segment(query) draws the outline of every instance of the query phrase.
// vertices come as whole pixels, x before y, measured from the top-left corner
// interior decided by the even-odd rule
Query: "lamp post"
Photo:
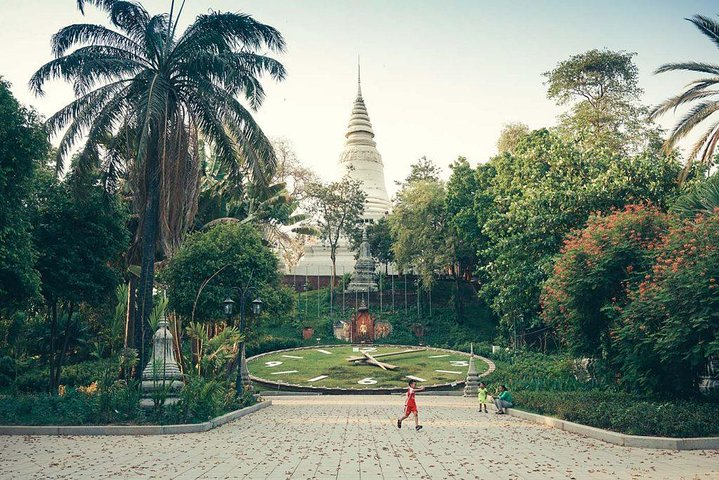
[[[249,289],[242,291],[237,289],[240,293],[239,297],[240,301],[240,325],[239,330],[242,337],[239,347],[240,361],[238,362],[236,382],[236,395],[242,395],[244,389],[252,390],[252,387],[246,362],[245,343],[245,313],[246,301],[249,293]],[[223,310],[228,319],[229,324],[233,314],[235,302],[229,297],[223,301]],[[263,302],[257,298],[251,302],[251,307],[253,315],[259,315]]]

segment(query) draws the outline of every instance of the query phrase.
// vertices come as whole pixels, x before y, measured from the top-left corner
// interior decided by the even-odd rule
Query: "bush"
[[[607,313],[614,307],[623,307],[626,303],[626,293],[631,285],[637,284],[651,268],[655,257],[656,245],[668,229],[669,216],[652,207],[630,205],[621,211],[616,211],[608,215],[590,217],[586,228],[574,232],[568,236],[553,269],[553,273],[544,285],[541,300],[543,309],[542,316],[546,323],[554,327],[562,342],[574,355],[596,357],[606,356],[610,342],[608,333],[612,325],[612,315]]]
[[[110,387],[91,392],[85,392],[72,388],[66,388],[63,395],[50,395],[46,393],[13,395],[4,397],[0,403],[0,425],[83,425],[167,423],[199,423],[223,414],[256,403],[255,399],[249,392],[237,398],[231,383],[193,377],[181,390],[178,404],[145,411],[138,406],[141,396],[137,381],[128,385],[121,381],[114,382]]]
[[[530,352],[501,352],[497,354],[487,354],[496,364],[497,370],[486,379],[486,383],[496,386],[503,383],[512,391],[567,391],[586,390],[592,388],[591,384],[578,381],[575,375],[574,359],[568,356],[560,355],[548,355]]]
[[[715,421],[719,416],[719,402],[715,400],[679,401],[660,401],[617,392],[607,392],[594,390],[570,392],[527,391],[513,392],[515,405],[519,408],[537,413],[549,415],[570,421],[627,434],[640,435],[678,437],[695,437],[719,435],[719,424]]]
[[[85,386],[97,381],[104,377],[109,369],[116,369],[116,366],[111,359],[102,359],[98,360],[90,360],[76,364],[63,366],[61,373],[60,385],[71,386]],[[17,391],[30,393],[35,392],[47,392],[49,383],[49,370],[47,366],[42,367],[35,366],[18,376],[15,382],[15,387]]]
[[[655,393],[668,393],[675,396],[692,396],[698,393],[698,377],[704,373],[708,359],[719,352],[719,249],[716,242],[719,237],[719,208],[712,215],[702,216],[670,229],[659,249],[659,254],[653,269],[629,295],[630,302],[625,309],[616,311],[619,326],[610,333],[616,344],[615,362],[621,374],[620,380],[629,387]]]

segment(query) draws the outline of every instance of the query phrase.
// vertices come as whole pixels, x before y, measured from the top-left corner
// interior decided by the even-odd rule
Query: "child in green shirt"
[[[484,407],[484,413],[488,413],[487,406],[487,399],[488,393],[485,383],[481,382],[478,389],[478,398],[480,406],[479,412],[482,413],[482,407]]]

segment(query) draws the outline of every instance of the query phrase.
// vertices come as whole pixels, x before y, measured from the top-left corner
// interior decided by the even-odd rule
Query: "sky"
[[[719,3],[703,0],[494,1],[474,0],[332,0],[187,0],[181,24],[188,25],[196,15],[212,10],[240,11],[277,28],[287,40],[287,51],[277,57],[286,67],[289,75],[282,83],[264,80],[267,97],[255,117],[267,135],[289,139],[299,159],[329,181],[340,175],[337,164],[356,92],[357,58],[361,58],[362,90],[383,159],[388,190],[395,192],[394,181],[405,178],[411,164],[423,155],[432,159],[449,174],[448,165],[462,154],[473,164],[486,161],[496,152],[496,141],[504,123],[521,121],[532,128],[551,127],[562,110],[547,98],[542,74],[572,55],[596,48],[635,52],[645,104],[653,105],[678,92],[694,76],[682,73],[652,74],[662,63],[690,60],[713,62],[719,60],[717,48],[684,19],[698,13],[713,16],[719,13]],[[0,0],[0,75],[13,84],[12,90],[18,99],[47,117],[73,99],[71,87],[58,81],[48,84],[45,97],[34,97],[26,86],[35,69],[51,59],[50,36],[62,27],[74,23],[104,23],[103,15],[90,7],[85,18],[75,9],[75,0]],[[167,12],[170,0],[145,0],[141,2],[150,13]],[[668,128],[678,118],[668,115],[659,123]]]

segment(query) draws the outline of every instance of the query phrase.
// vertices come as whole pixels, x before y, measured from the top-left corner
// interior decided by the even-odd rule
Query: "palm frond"
[[[655,74],[678,70],[685,71],[690,71],[710,74],[713,75],[719,75],[719,66],[712,64],[691,61],[689,62],[681,62],[664,64],[655,70]]]
[[[716,21],[706,16],[697,14],[690,18],[686,19],[693,24],[706,36],[719,48],[719,23]]]

